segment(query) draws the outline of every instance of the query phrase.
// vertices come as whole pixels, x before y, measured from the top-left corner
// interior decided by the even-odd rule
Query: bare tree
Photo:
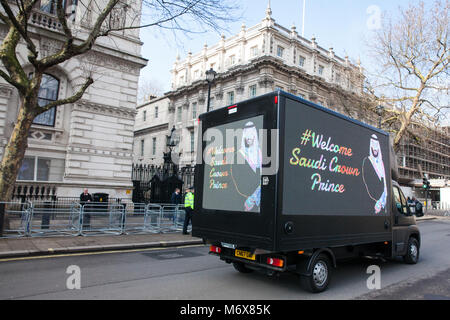
[[[78,5],[85,7],[83,21],[89,25],[89,31],[81,30],[68,15],[63,0],[49,1],[54,5],[53,12],[62,30],[58,36],[63,45],[54,52],[46,54],[39,51],[29,27],[29,23],[33,10],[39,9],[40,0],[0,0],[1,5],[0,16],[0,24],[6,25],[8,31],[0,46],[0,59],[3,63],[0,67],[0,75],[4,80],[17,89],[20,100],[17,118],[9,141],[6,147],[0,167],[0,201],[6,201],[11,198],[14,184],[26,150],[29,131],[35,117],[54,107],[75,102],[80,99],[94,80],[92,74],[85,75],[84,82],[79,85],[74,95],[67,98],[49,102],[47,104],[39,103],[39,93],[45,73],[55,67],[72,59],[79,59],[92,50],[97,40],[123,30],[129,31],[145,27],[152,27],[190,32],[199,32],[209,28],[220,30],[223,23],[233,21],[234,12],[239,7],[230,0],[173,0],[169,1],[151,0],[140,1],[136,0],[79,0]],[[18,54],[19,43],[25,43],[28,53],[24,62]],[[32,73],[25,71],[24,64],[31,65]],[[128,19],[123,19],[124,14]]]
[[[139,83],[138,94],[138,101],[139,103],[143,103],[147,101],[152,97],[158,97],[162,95],[164,91],[163,86],[158,80],[154,79],[141,79]]]
[[[368,91],[375,99],[377,103],[382,104],[386,107],[383,123],[391,128],[395,132],[394,143],[394,150],[398,150],[402,139],[410,130],[412,124],[437,123],[447,116],[449,105],[449,41],[448,37],[450,4],[449,0],[436,1],[430,6],[426,6],[423,2],[401,9],[398,21],[394,22],[392,18],[384,17],[383,28],[377,31],[369,46],[378,67],[373,74],[368,76],[372,85]]]

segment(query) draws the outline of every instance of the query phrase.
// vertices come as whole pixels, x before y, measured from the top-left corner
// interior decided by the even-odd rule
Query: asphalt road
[[[286,299],[450,299],[450,219],[421,221],[419,225],[422,235],[421,257],[418,265],[407,265],[400,261],[360,260],[338,264],[338,268],[334,271],[332,281],[328,290],[320,294],[310,294],[299,287],[297,275],[283,274],[273,279],[261,273],[240,274],[231,266],[208,254],[208,248],[204,246],[156,249],[126,252],[66,255],[68,256],[0,261],[0,299],[198,299],[251,300]],[[381,270],[381,290],[368,290],[366,283],[369,276],[366,272],[368,265],[377,264]],[[66,273],[68,267],[75,265],[80,268],[81,289],[68,290],[66,281],[74,275]]]

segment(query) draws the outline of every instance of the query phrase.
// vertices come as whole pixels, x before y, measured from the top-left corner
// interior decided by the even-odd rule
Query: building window
[[[181,122],[182,120],[182,109],[183,108],[179,107],[177,109],[177,122]]]
[[[147,112],[145,109],[143,112],[143,120],[145,123],[146,119]]]
[[[194,152],[195,138],[194,132],[192,130],[190,133],[190,148],[191,152]]]
[[[17,177],[17,180],[34,181],[62,181],[64,170],[65,164],[63,159],[56,159],[36,157],[25,157],[22,162],[22,164]]]
[[[278,46],[277,49],[277,56],[282,58],[283,57],[284,49],[282,46]]]
[[[58,99],[59,84],[59,80],[47,74],[43,74],[39,91],[38,96],[38,106],[44,107],[48,104]],[[32,124],[36,124],[50,126],[54,126],[55,122],[56,107],[53,108],[42,113],[35,117]]]
[[[143,158],[144,155],[144,151],[145,141],[146,140],[142,139],[140,145],[140,154]]]
[[[320,65],[319,66],[318,71],[319,75],[321,75],[322,77],[324,70],[324,66]]]
[[[230,66],[235,64],[236,63],[235,59],[235,55],[231,55],[229,58],[229,64]]]
[[[305,57],[301,56],[299,56],[299,65],[300,67],[304,67],[305,63],[305,59],[306,61]]]
[[[198,79],[199,77],[199,70],[195,70],[194,73],[194,79]]]
[[[46,12],[52,14],[56,14],[56,0],[41,0],[40,3],[40,11]],[[63,6],[64,8],[64,4],[63,2]]]
[[[337,72],[335,76],[336,78],[336,83],[340,83],[341,81],[341,75],[338,73]]]
[[[192,117],[194,120],[197,116],[197,102],[193,102],[195,103],[192,103]]]
[[[251,97],[255,97],[257,93],[257,86],[255,85],[251,85],[249,88],[249,96]]]
[[[212,110],[214,109],[214,104],[215,100],[214,97],[211,97],[210,100],[209,108],[210,107],[209,109]]]
[[[156,153],[156,147],[157,139],[158,138],[154,137],[152,139],[152,155],[155,155]]]
[[[159,109],[158,111],[158,106],[156,106],[155,109],[155,119],[158,118],[158,113]]]
[[[230,105],[234,104],[234,91],[230,91],[232,92],[228,92],[227,95],[227,101],[228,105]]]
[[[250,48],[251,55],[252,57],[256,57],[258,54],[258,46],[254,46]]]

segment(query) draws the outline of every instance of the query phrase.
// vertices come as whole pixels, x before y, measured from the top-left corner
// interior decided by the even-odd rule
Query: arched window
[[[58,99],[59,84],[59,80],[48,74],[43,74],[42,78],[41,85],[38,96],[38,105],[42,107],[46,106],[49,103]],[[33,123],[36,124],[50,126],[54,126],[55,122],[56,107],[55,107],[35,117]]]

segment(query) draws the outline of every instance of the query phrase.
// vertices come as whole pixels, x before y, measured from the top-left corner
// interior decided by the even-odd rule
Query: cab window
[[[396,207],[399,212],[404,214],[407,215],[406,200],[402,192],[397,187],[393,187],[394,199]]]

